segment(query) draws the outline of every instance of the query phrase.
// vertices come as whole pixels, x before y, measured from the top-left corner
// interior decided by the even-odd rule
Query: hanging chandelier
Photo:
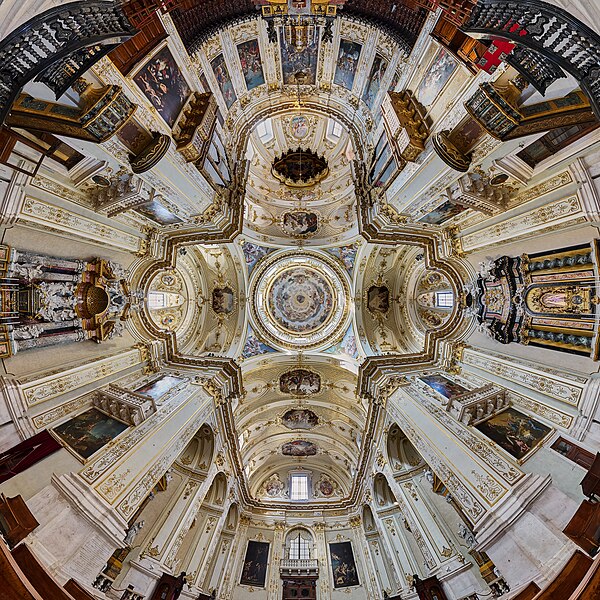
[[[255,4],[261,6],[263,18],[267,21],[270,42],[276,42],[276,27],[281,27],[283,34],[283,42],[287,48],[292,49],[296,52],[301,52],[318,41],[319,27],[324,26],[323,41],[332,41],[332,22],[337,15],[337,8],[343,6],[345,0],[255,0]]]

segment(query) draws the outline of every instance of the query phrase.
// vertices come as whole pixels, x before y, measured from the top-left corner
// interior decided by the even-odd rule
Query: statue
[[[434,482],[434,476],[433,472],[429,469],[425,471],[424,475],[426,479],[431,485],[433,488]]]
[[[22,340],[38,338],[43,333],[43,329],[38,325],[24,325],[14,329],[13,328],[12,337],[15,340]]]
[[[473,533],[462,523],[458,523],[458,533],[460,537],[464,539],[469,549],[473,548],[477,543],[476,539]]]
[[[127,546],[131,547],[132,544],[136,536],[139,532],[145,525],[145,521],[143,519],[137,523],[133,524],[129,529],[125,537],[124,542]]]

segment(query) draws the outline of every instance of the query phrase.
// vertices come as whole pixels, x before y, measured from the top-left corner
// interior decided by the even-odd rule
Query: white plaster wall
[[[82,466],[81,462],[74,457],[68,450],[62,448],[53,454],[45,458],[29,468],[24,472],[16,475],[12,478],[0,485],[0,492],[9,497],[20,495],[27,501],[39,492],[45,487],[49,485],[53,474],[60,475],[71,472],[78,471]]]
[[[569,502],[565,501],[565,509],[573,507],[572,501],[576,503],[575,509],[585,498],[580,487],[580,481],[584,477],[586,470],[570,460],[564,457],[557,452],[548,447],[542,447],[535,454],[522,465],[523,472],[532,473],[536,473],[545,476],[549,474],[552,476],[552,485],[568,497]]]
[[[562,8],[574,16],[598,33],[600,33],[600,5],[597,0],[546,0],[548,3],[553,4]]]

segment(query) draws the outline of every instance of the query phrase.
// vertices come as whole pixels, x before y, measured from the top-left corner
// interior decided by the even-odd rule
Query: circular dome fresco
[[[255,329],[264,340],[278,349],[291,350],[312,350],[330,346],[338,342],[346,331],[350,318],[350,286],[345,271],[335,258],[323,252],[313,251],[285,251],[268,254],[259,264],[252,274],[250,293],[252,321]]]

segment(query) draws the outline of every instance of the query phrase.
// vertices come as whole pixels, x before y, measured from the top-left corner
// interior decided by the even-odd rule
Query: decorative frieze
[[[19,219],[31,223],[47,227],[105,246],[110,246],[133,253],[143,253],[147,241],[139,237],[98,221],[72,212],[66,209],[32,197],[27,195],[22,207]]]
[[[488,356],[467,347],[464,351],[462,361],[464,365],[471,366],[482,370],[524,387],[543,394],[574,406],[578,405],[583,391],[583,387],[558,378],[548,373],[536,371],[530,366],[523,368],[516,362],[505,360],[496,355]]]
[[[54,408],[44,412],[32,418],[32,422],[34,427],[39,430],[46,429],[53,424],[65,417],[80,410],[82,408],[91,404],[91,399],[89,396],[85,395],[66,402]]]
[[[539,234],[557,225],[564,226],[568,223],[572,225],[586,220],[582,213],[582,207],[578,196],[574,195],[569,197],[552,202],[544,206],[538,207],[524,214],[518,215],[498,223],[461,237],[463,251],[470,251],[502,242],[508,243],[519,239],[523,236],[530,236],[534,234]],[[576,217],[580,215],[580,220]]]
[[[145,348],[135,348],[125,352],[96,360],[87,364],[77,366],[57,374],[52,374],[23,383],[22,391],[28,405],[33,406],[107,377],[123,371],[143,362],[147,359]]]

